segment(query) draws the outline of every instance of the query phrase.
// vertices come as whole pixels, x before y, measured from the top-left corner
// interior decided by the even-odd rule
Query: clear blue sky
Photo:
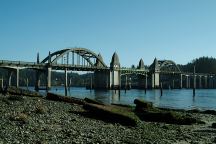
[[[81,47],[88,48],[97,53],[101,53],[106,64],[109,65],[112,55],[115,51],[118,53],[120,60],[122,66],[130,66],[133,64],[137,65],[140,58],[143,58],[145,64],[150,65],[155,57],[159,59],[170,59],[180,64],[185,64],[195,58],[202,56],[209,56],[216,57],[216,0],[0,0],[0,50],[1,52],[0,59],[31,61],[36,61],[36,55],[39,51],[41,59],[48,55],[49,51],[53,52],[68,47]]]

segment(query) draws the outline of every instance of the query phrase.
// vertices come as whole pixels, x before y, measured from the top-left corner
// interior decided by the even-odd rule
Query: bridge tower
[[[40,83],[40,75],[39,70],[36,70],[36,76],[35,89],[37,91],[39,91]],[[41,63],[40,62],[39,57],[39,53],[37,53],[37,64]]]
[[[51,54],[49,51],[49,58],[47,68],[46,74],[47,78],[47,90],[51,89],[51,75],[52,71],[51,62]],[[65,73],[66,73],[66,72],[65,71]]]
[[[146,78],[145,80],[146,76],[147,75],[143,76],[145,75],[138,75],[138,86],[140,89],[144,89],[146,86]],[[145,70],[145,68],[144,64],[143,59],[140,59],[138,67],[138,69],[143,70]]]
[[[158,61],[155,57],[153,64],[151,65],[152,75],[152,88],[159,88],[160,86],[160,74],[159,76],[160,71],[159,64],[158,65]]]
[[[109,71],[101,70],[95,70],[94,75],[94,88],[97,89],[109,89]],[[97,59],[96,60],[95,66],[98,68],[103,67],[103,64],[98,60],[100,59],[103,60],[101,54],[98,54],[99,59]]]
[[[119,58],[116,52],[115,52],[112,57],[112,59],[110,65],[110,88],[113,89],[117,89],[121,88],[121,79],[120,72],[119,68],[120,70],[120,65]]]

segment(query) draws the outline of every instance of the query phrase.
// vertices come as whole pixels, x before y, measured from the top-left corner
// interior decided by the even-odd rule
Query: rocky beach
[[[109,122],[89,116],[83,106],[79,104],[56,101],[48,100],[44,97],[18,96],[9,94],[4,95],[0,94],[0,143],[36,143],[40,144],[53,143],[123,143],[158,143],[162,144],[185,143],[191,143],[195,144],[204,143],[216,143],[216,128],[213,128],[216,121],[216,115],[212,114],[206,114],[198,112],[194,112],[176,111],[176,113],[183,113],[198,119],[204,123],[199,124],[195,123],[190,125],[169,124],[162,122],[148,122],[139,120],[136,126],[128,126],[117,123]],[[104,117],[101,115],[97,117]]]

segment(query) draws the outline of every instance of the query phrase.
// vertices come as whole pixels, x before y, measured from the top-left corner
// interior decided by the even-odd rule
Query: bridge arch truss
[[[107,68],[106,64],[103,61],[102,57],[93,52],[92,51],[85,48],[67,48],[69,49],[65,49],[54,52],[49,54],[46,58],[41,61],[41,63],[45,63],[53,65],[66,65],[73,66],[90,67]]]

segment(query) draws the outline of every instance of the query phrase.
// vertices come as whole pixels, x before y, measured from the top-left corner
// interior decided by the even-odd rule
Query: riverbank
[[[216,122],[216,116],[211,114],[191,113],[186,113],[205,122],[205,124],[181,125],[169,124],[154,122],[148,122],[140,121],[137,126],[134,127],[124,126],[117,123],[110,123],[100,120],[88,117],[82,113],[86,112],[81,105],[48,100],[42,97],[14,96],[6,96],[0,95],[0,143],[165,143],[216,143],[216,129],[212,128],[212,123]],[[183,113],[182,111],[177,113]]]

